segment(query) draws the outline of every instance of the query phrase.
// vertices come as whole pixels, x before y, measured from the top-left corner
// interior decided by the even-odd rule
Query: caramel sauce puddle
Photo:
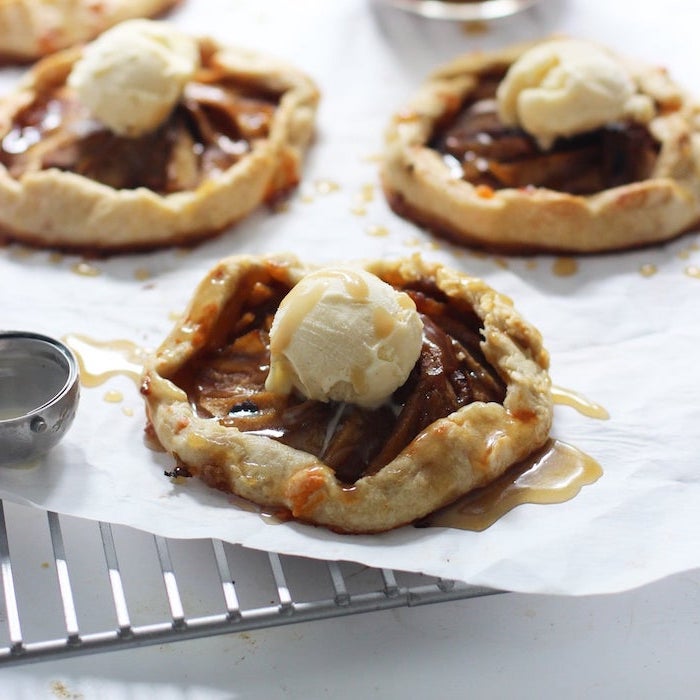
[[[73,351],[78,363],[80,374],[80,381],[82,386],[92,388],[102,385],[111,378],[118,375],[125,376],[132,380],[138,389],[140,385],[144,358],[147,353],[134,343],[126,340],[97,341],[86,336],[77,334],[69,334],[62,338],[68,347]],[[124,394],[120,391],[112,389],[105,392],[102,401],[112,404],[121,404],[124,400]],[[132,408],[123,405],[122,412],[125,416],[133,416],[134,412]]]
[[[572,390],[557,386],[553,386],[551,390],[552,399],[555,404],[566,405],[575,409],[583,415],[593,419],[606,420],[610,417],[608,411],[601,405],[590,400],[581,394]]]
[[[602,474],[602,468],[594,459],[572,446],[555,439],[549,439],[543,447],[524,461],[512,467],[500,477],[486,486],[472,491],[454,503],[429,515],[419,525],[425,527],[441,527],[477,531],[484,531],[516,506],[524,504],[559,504],[574,498],[584,486],[594,483]]]
[[[97,387],[112,377],[119,375],[131,378],[138,387],[140,384],[144,358],[148,353],[133,342],[126,340],[97,341],[86,336],[77,334],[70,334],[63,337],[63,341],[69,346],[76,356],[80,371],[80,380],[82,385],[89,388]]]
[[[599,463],[580,450],[564,442],[550,438],[543,447],[522,462],[511,467],[500,477],[484,487],[475,489],[448,506],[429,515],[418,524],[422,527],[441,527],[477,531],[484,531],[517,505],[530,504],[560,504],[572,499],[586,486],[596,482],[602,475],[603,471]],[[572,407],[586,417],[607,421],[609,414],[603,406],[574,391],[554,385],[551,392],[554,403]]]
[[[492,483],[469,493],[452,504],[427,516],[417,524],[421,527],[444,527],[482,532],[515,507],[522,504],[558,504],[574,498],[584,486],[594,483],[603,473],[599,464],[592,458],[569,444],[550,438],[544,446],[526,460],[514,466]],[[91,388],[99,386],[115,375],[129,376],[139,387],[146,351],[129,340],[96,341],[84,335],[68,334],[62,339],[74,352],[79,364],[81,385]],[[605,408],[574,391],[556,386],[552,388],[552,398],[555,404],[568,405],[589,418],[604,420],[610,417]],[[162,451],[155,438],[146,432],[145,444],[155,451]],[[239,499],[234,497],[234,505],[240,506]],[[266,520],[277,521],[267,513]],[[246,509],[250,510],[252,505],[247,503]]]

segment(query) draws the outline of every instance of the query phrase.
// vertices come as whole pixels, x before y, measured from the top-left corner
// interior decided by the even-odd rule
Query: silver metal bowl
[[[79,398],[79,371],[76,359],[72,352],[60,342],[47,336],[24,331],[0,331],[0,465],[29,460],[43,454],[55,446],[64,435],[74,420]]]
[[[469,2],[460,2],[440,0],[382,0],[387,4],[408,12],[432,19],[467,21],[490,20],[509,16],[522,11],[536,4],[539,0],[485,0]]]

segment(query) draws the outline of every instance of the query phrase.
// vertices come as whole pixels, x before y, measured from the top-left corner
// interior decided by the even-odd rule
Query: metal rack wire
[[[498,591],[389,569],[375,569],[348,562],[322,561],[256,551],[216,540],[172,540],[114,524],[82,520],[0,500],[0,568],[3,596],[0,617],[6,623],[0,637],[0,665],[18,664],[237,632],[400,607],[430,604],[491,594]]]

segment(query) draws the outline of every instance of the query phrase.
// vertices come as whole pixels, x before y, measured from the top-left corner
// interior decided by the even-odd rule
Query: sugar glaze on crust
[[[339,482],[333,469],[312,454],[288,446],[268,436],[244,432],[217,419],[198,415],[186,392],[172,380],[183,366],[222,340],[220,328],[234,326],[255,283],[282,282],[290,288],[312,269],[290,255],[271,257],[237,256],[221,260],[200,283],[184,316],[145,365],[142,387],[149,425],[162,445],[186,471],[215,487],[269,508],[289,513],[295,519],[346,533],[371,533],[389,530],[412,522],[449,503],[469,491],[492,481],[509,467],[527,457],[547,440],[552,418],[548,356],[538,331],[517,313],[510,300],[487,286],[483,281],[415,257],[399,261],[372,261],[363,266],[397,288],[427,280],[449,298],[468,305],[482,322],[481,350],[506,386],[504,403],[474,401],[428,425],[384,467],[349,484]]]
[[[25,62],[38,59],[57,51],[91,40],[107,29],[122,21],[135,18],[148,18],[160,16],[181,0],[2,0],[0,7],[0,63]]]
[[[303,155],[312,137],[319,94],[312,80],[294,67],[257,52],[224,46],[208,37],[199,40],[202,63],[200,72],[207,80],[218,79],[279,96],[267,135],[254,141],[249,151],[227,169],[213,174],[193,189],[162,194],[144,187],[117,189],[79,174],[54,167],[29,171],[16,178],[0,163],[0,237],[36,246],[101,254],[190,244],[215,235],[244,217],[263,202],[274,200],[296,185],[300,179]],[[14,114],[51,90],[62,89],[81,50],[74,47],[45,58],[32,68],[16,91],[0,99],[0,140],[12,129]]]
[[[547,252],[592,253],[641,247],[666,241],[696,226],[700,219],[700,126],[698,106],[659,68],[626,62],[641,92],[653,98],[657,114],[647,126],[660,148],[651,177],[586,195],[575,195],[541,187],[491,189],[477,186],[452,174],[439,153],[427,145],[441,121],[469,98],[484,75],[505,70],[534,44],[523,44],[496,51],[462,55],[436,71],[420,88],[412,100],[392,120],[388,128],[381,177],[387,200],[397,213],[457,243],[514,253]]]

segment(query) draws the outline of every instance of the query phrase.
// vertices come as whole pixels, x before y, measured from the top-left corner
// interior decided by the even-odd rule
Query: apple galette
[[[345,533],[374,533],[409,524],[495,478],[545,444],[553,420],[547,355],[539,332],[516,312],[511,301],[478,279],[420,258],[311,269],[287,254],[279,257],[236,256],[220,261],[200,283],[185,314],[145,366],[142,388],[150,430],[176,463],[171,474],[198,477],[211,486],[247,499],[277,514]]]
[[[33,245],[105,253],[191,243],[216,234],[248,214],[262,202],[273,202],[299,183],[303,153],[312,136],[318,92],[312,80],[294,68],[254,52],[223,46],[207,38],[194,39],[161,21],[133,20],[116,25],[87,46],[54,54],[36,64],[18,89],[0,100],[0,236]]]
[[[700,142],[697,107],[663,69],[630,62],[595,44],[577,39],[560,38],[498,51],[466,54],[439,69],[389,125],[382,175],[383,185],[389,204],[399,214],[463,244],[512,252],[563,252],[586,253],[633,248],[668,240],[696,225],[700,219]]]
[[[107,29],[122,21],[135,18],[150,18],[162,14],[180,1],[178,0],[1,0],[0,5],[0,62],[25,62],[37,59],[59,50],[91,40]]]

